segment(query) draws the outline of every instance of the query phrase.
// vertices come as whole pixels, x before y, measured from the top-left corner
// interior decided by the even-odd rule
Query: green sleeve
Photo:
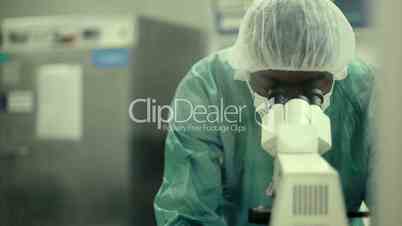
[[[210,131],[204,126],[216,126],[203,122],[206,119],[201,115],[189,117],[194,110],[195,106],[206,106],[215,102],[216,96],[216,88],[213,80],[205,76],[201,76],[194,68],[184,79],[179,86],[174,100],[172,104],[174,115],[178,121],[171,121],[168,135],[165,146],[165,164],[163,181],[159,191],[155,198],[154,205],[155,213],[158,226],[189,226],[193,225],[214,226],[226,226],[226,222],[222,213],[222,184],[221,171],[222,149],[218,131]]]
[[[368,208],[373,207],[374,197],[374,190],[376,186],[374,178],[374,165],[378,156],[376,145],[376,127],[374,115],[375,115],[376,96],[375,95],[376,92],[373,91],[371,95],[369,103],[365,113],[365,117],[366,129],[365,133],[366,137],[366,147],[368,151],[368,165],[367,182],[365,195],[364,200]]]
[[[376,101],[375,78],[375,68],[370,65],[362,63],[361,69],[364,73],[363,72],[365,83],[364,89],[361,93],[365,94],[360,98],[364,99],[362,107],[362,112],[363,132],[363,147],[366,151],[367,155],[367,178],[366,189],[364,199],[365,204],[370,208],[373,204],[373,197],[375,185],[374,176],[374,165],[376,161],[377,156],[376,145],[376,124],[375,117]]]
[[[348,69],[348,82],[344,84],[348,97],[356,111],[359,117],[358,124],[354,137],[357,145],[354,151],[354,154],[358,155],[358,160],[363,162],[355,165],[363,167],[366,178],[366,187],[364,193],[364,197],[361,197],[370,208],[372,201],[372,193],[374,185],[373,176],[373,163],[375,162],[376,154],[375,147],[376,145],[375,140],[376,136],[375,131],[375,120],[374,120],[376,99],[375,88],[375,68],[361,60],[357,60],[351,64]]]
[[[372,206],[372,197],[374,184],[373,175],[373,164],[376,152],[375,143],[375,123],[374,119],[375,101],[375,96],[374,92],[375,88],[375,69],[371,66],[360,60],[356,60],[350,66],[349,64],[347,82],[342,83],[348,99],[352,105],[358,117],[357,121],[356,129],[351,139],[353,139],[353,145],[352,149],[355,163],[352,163],[358,172],[364,173],[365,178],[363,188],[361,200],[365,202],[368,207]],[[349,219],[349,225],[354,226],[364,226],[363,220],[359,218]]]

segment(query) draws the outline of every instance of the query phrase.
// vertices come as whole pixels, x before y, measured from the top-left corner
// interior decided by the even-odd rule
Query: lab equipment
[[[37,91],[37,104],[39,107],[36,116],[36,127],[35,132],[38,139],[45,140],[63,140],[78,141],[82,139],[83,129],[82,123],[83,119],[82,109],[83,105],[83,75],[82,77],[83,71],[80,64],[73,65],[65,64],[46,64],[40,66],[37,71],[36,87]]]
[[[340,80],[345,78],[347,66],[355,58],[355,35],[352,27],[338,7],[330,0],[266,0],[262,1],[255,1],[248,10],[241,24],[238,39],[231,49],[228,61],[236,71],[236,78],[240,80],[248,80],[249,73],[268,70],[297,71],[317,71],[328,72],[334,75],[335,79]]]
[[[19,90],[15,90],[0,95],[0,112],[5,113],[24,114],[28,114],[32,112],[33,110],[33,93],[30,91]]]
[[[245,131],[229,130],[214,131],[192,130],[193,126],[201,126],[196,121],[190,120],[184,123],[172,123],[166,142],[164,179],[155,201],[155,213],[159,226],[188,225],[202,225],[236,226],[251,225],[248,221],[248,209],[261,206],[268,209],[272,208],[273,197],[269,191],[271,186],[274,164],[273,158],[261,146],[261,128],[256,122],[256,113],[252,96],[245,82],[234,80],[235,70],[226,62],[228,49],[210,55],[194,65],[178,87],[175,98],[185,98],[195,105],[218,105],[222,99],[225,106],[247,106],[241,120],[237,125],[244,127]],[[367,106],[370,99],[373,82],[372,68],[356,58],[348,67],[348,78],[335,82],[330,106],[325,111],[331,121],[332,149],[322,156],[339,172],[347,211],[356,212],[367,197],[366,185],[369,168],[368,160],[371,150],[371,144]],[[189,114],[189,108],[177,106],[179,116]],[[361,219],[350,219],[350,225],[357,226],[362,225]],[[226,121],[215,126],[231,126]]]
[[[0,62],[0,93],[5,97],[14,90],[30,91],[32,95],[32,112],[21,114],[6,111],[0,113],[0,225],[52,226],[57,225],[154,225],[152,201],[162,177],[164,131],[155,129],[152,123],[139,125],[130,122],[128,111],[130,102],[136,98],[154,98],[164,105],[170,102],[178,82],[192,62],[204,55],[205,49],[203,35],[199,30],[172,24],[156,19],[126,15],[84,15],[17,18],[6,19],[2,22],[3,52],[8,59]],[[25,102],[26,98],[12,98],[15,103]],[[0,106],[7,104],[5,98],[0,97]],[[136,113],[146,112],[143,108],[139,108]]]
[[[0,113],[0,124],[2,128],[0,135],[0,177],[5,179],[0,187],[0,199],[2,203],[0,210],[0,225],[72,225],[113,224],[128,225],[129,221],[129,173],[130,129],[126,111],[130,96],[132,72],[128,66],[104,70],[91,63],[91,53],[97,49],[127,48],[130,52],[139,44],[135,38],[138,31],[132,15],[84,16],[62,16],[9,18],[2,21],[3,51],[10,59],[0,65],[0,91],[9,95],[15,110],[22,109],[23,105],[32,105],[23,114],[10,111]],[[99,37],[90,39],[82,35],[87,29],[94,29],[101,33]],[[20,90],[26,93],[14,93]]]
[[[279,87],[275,88],[268,98],[273,100],[274,104],[267,114],[264,109],[256,109],[261,115],[262,122],[261,145],[274,159],[273,193],[274,198],[270,226],[314,225],[347,226],[346,214],[339,176],[335,169],[322,157],[332,146],[330,119],[324,113],[321,108],[324,98],[321,89],[314,88],[308,91],[308,95],[288,100]]]

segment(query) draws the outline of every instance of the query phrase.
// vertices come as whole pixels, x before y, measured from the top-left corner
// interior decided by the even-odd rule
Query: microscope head
[[[330,121],[327,115],[322,111],[321,107],[324,101],[323,93],[320,89],[312,87],[303,91],[303,93],[296,96],[289,96],[283,87],[278,87],[270,91],[269,100],[273,105],[266,114],[260,114],[261,118],[261,143],[263,148],[274,157],[278,153],[307,153],[316,152],[323,154],[329,150],[331,146],[331,132]]]

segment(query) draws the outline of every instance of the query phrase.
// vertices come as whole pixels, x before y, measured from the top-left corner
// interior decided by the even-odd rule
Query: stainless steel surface
[[[141,18],[139,24],[139,47],[136,49],[134,75],[132,94],[131,100],[138,98],[153,98],[161,105],[169,105],[172,100],[177,86],[180,81],[190,69],[192,65],[206,54],[206,43],[205,36],[199,31],[195,29],[167,23],[161,23],[145,18]],[[133,129],[133,141],[132,166],[133,200],[134,210],[132,213],[133,225],[143,226],[144,225],[150,226],[155,225],[153,210],[153,199],[162,181],[162,177],[164,162],[164,146],[166,134],[166,130],[158,130],[156,123],[151,123],[139,124],[131,122]],[[145,108],[135,109],[135,113],[140,116],[144,116],[147,113]]]
[[[35,97],[34,112],[30,114],[14,114],[0,113],[0,225],[11,226],[35,226],[142,225],[150,226],[155,224],[153,213],[153,198],[162,180],[164,140],[166,133],[157,129],[155,124],[137,124],[130,122],[128,114],[129,103],[136,98],[145,97],[155,98],[161,104],[169,104],[174,94],[177,84],[190,68],[193,63],[205,54],[204,36],[197,30],[140,17],[138,21],[139,43],[135,46],[122,46],[130,49],[130,66],[113,69],[98,68],[91,62],[92,50],[67,49],[60,51],[39,51],[11,53],[10,58],[21,63],[21,81],[13,88],[0,83],[0,94],[16,89],[33,90],[36,98],[36,71],[40,65],[57,63],[82,64],[83,70],[83,136],[81,141],[54,140],[50,141],[38,139],[35,133],[37,108],[37,101]],[[145,113],[144,109],[139,109],[139,113]],[[0,82],[3,75],[0,69]]]
[[[83,138],[79,141],[47,140],[38,139],[35,133],[36,119],[36,111],[31,114],[0,114],[1,135],[0,152],[9,158],[0,158],[0,173],[1,179],[0,190],[1,202],[0,218],[3,225],[78,225],[91,222],[112,222],[127,225],[123,220],[128,218],[129,196],[129,122],[126,116],[130,88],[129,83],[130,72],[128,68],[105,70],[100,69],[91,63],[91,50],[68,50],[61,53],[44,52],[22,53],[11,54],[11,59],[15,59],[22,64],[21,80],[17,87],[9,88],[2,86],[0,91],[5,92],[11,89],[30,89],[36,93],[36,71],[40,65],[52,63],[66,63],[81,64],[84,69],[83,82]],[[20,147],[27,147],[28,155],[21,155]]]

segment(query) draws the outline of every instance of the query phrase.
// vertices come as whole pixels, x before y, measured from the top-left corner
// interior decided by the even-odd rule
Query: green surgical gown
[[[168,135],[166,140],[164,177],[159,191],[155,198],[154,205],[156,219],[159,226],[191,226],[195,225],[212,226],[240,226],[253,225],[248,223],[248,209],[260,206],[272,208],[272,198],[267,191],[272,180],[273,166],[273,158],[260,147],[261,128],[257,125],[253,98],[245,82],[233,79],[234,71],[225,60],[226,50],[212,54],[195,64],[179,85],[172,106],[173,112]],[[330,107],[325,111],[331,120],[333,145],[331,150],[323,156],[339,172],[343,189],[346,207],[350,211],[357,211],[369,192],[366,188],[370,175],[371,124],[370,103],[373,87],[373,79],[371,67],[359,60],[357,60],[348,66],[348,77],[341,81],[336,81]],[[354,226],[362,225],[362,220],[351,220],[350,224]],[[218,109],[218,113],[212,113]]]

